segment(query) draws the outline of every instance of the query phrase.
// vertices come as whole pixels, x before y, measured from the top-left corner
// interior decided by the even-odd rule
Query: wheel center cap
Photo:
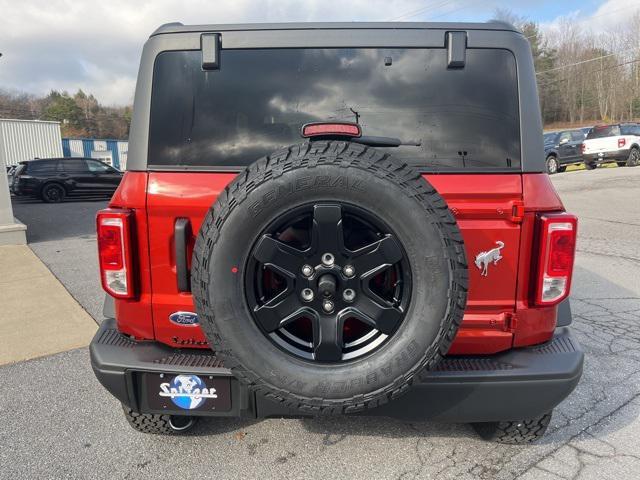
[[[325,298],[330,298],[334,296],[336,292],[337,286],[337,281],[334,275],[327,273],[321,276],[318,280],[318,289],[321,296]]]

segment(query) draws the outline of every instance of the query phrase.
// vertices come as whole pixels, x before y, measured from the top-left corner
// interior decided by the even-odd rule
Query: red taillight
[[[584,143],[582,143],[581,146],[581,153],[583,153],[584,155],[586,148],[586,147]]]
[[[98,234],[100,264],[106,269],[120,270],[124,264],[123,255],[121,219],[105,219],[101,225]]]
[[[626,144],[626,140],[625,138],[622,138],[618,139],[618,148],[621,148],[625,146]]]
[[[131,260],[131,225],[134,213],[130,210],[118,209],[108,209],[97,212],[97,236],[100,272],[103,289],[112,296],[118,298],[130,298],[134,296],[133,275]]]
[[[302,136],[306,138],[315,136],[330,135],[337,135],[355,137],[361,137],[361,130],[359,124],[344,122],[346,123],[313,123],[305,124],[302,128]]]
[[[539,217],[540,235],[540,256],[538,265],[535,303],[539,305],[553,305],[558,303],[569,295],[573,270],[577,230],[577,218],[573,215],[562,213],[556,214],[544,214]]]

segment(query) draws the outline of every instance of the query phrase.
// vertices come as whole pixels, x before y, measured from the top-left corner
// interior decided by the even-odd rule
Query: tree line
[[[577,21],[566,18],[543,31],[537,23],[517,16],[508,10],[496,10],[496,18],[510,22],[519,28],[530,43],[535,67],[543,122],[546,128],[569,126],[583,126],[603,122],[640,120],[640,12],[628,17],[612,32],[594,34]],[[66,92],[52,91],[44,97],[23,93],[0,91],[0,118],[52,120],[61,122],[63,136],[124,139],[128,137],[132,107],[110,107],[101,105],[95,97],[80,90],[72,95]]]
[[[104,106],[92,95],[79,90],[73,96],[66,92],[54,91],[43,97],[36,95],[18,92],[0,91],[0,118],[24,119],[33,120],[49,120],[61,122],[61,129],[63,137],[79,137],[96,138],[127,139],[130,125],[132,108],[128,106],[122,107]]]
[[[535,67],[543,122],[546,128],[557,126],[585,126],[597,123],[625,121],[637,121],[640,117],[640,12],[629,16],[611,32],[595,33],[586,28],[584,23],[567,18],[562,19],[557,24],[542,31],[537,23],[518,17],[508,11],[498,10],[495,16],[518,26],[530,43]],[[606,15],[613,12],[604,12],[598,15]]]

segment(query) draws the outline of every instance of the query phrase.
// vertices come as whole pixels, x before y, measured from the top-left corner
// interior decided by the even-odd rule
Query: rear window
[[[151,110],[148,165],[241,168],[281,147],[301,142],[300,129],[304,123],[322,121],[358,121],[364,135],[393,137],[410,142],[419,142],[421,146],[404,146],[387,149],[405,162],[427,169],[520,169],[520,140],[516,67],[513,55],[505,50],[468,50],[465,69],[447,69],[446,49],[292,49],[224,50],[220,52],[220,70],[202,71],[200,51],[174,51],[161,53],[155,60]]]
[[[594,127],[588,134],[586,138],[589,139],[601,138],[613,136],[618,136],[621,134],[619,125],[613,125],[611,126],[598,126]]]
[[[623,125],[621,128],[621,134],[624,135],[639,135],[640,137],[640,125]]]
[[[93,160],[86,160],[86,164],[90,172],[95,173],[105,173],[114,171],[111,167],[99,161]]]
[[[571,136],[573,141],[583,141],[585,138],[585,133],[580,130],[576,130],[571,132]]]
[[[35,161],[27,163],[27,173],[31,175],[51,175],[56,173],[58,165],[58,160],[53,160],[51,161]]]
[[[71,174],[76,173],[84,173],[88,172],[88,168],[85,159],[69,159],[67,160],[62,160],[62,163],[64,171]]]

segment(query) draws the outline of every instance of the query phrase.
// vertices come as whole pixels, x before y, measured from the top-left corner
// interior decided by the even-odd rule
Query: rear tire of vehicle
[[[621,161],[617,162],[616,163],[618,167],[624,167],[628,165],[629,164],[625,161],[619,162]]]
[[[558,172],[561,173],[565,172],[567,168],[567,166],[561,166],[559,167],[558,168]]]
[[[552,175],[558,173],[560,167],[556,156],[554,155],[549,155],[546,160],[546,166],[548,175]]]
[[[593,170],[597,168],[597,164],[596,163],[588,162],[584,162],[585,169],[588,170]]]
[[[153,414],[139,413],[124,405],[122,405],[125,416],[131,427],[140,432],[149,434],[168,435],[182,434],[190,430],[196,423],[198,417],[186,416],[175,416],[164,414]]]
[[[60,185],[56,183],[49,183],[42,188],[41,195],[42,200],[47,203],[57,203],[62,202],[65,196],[65,189]]]
[[[528,444],[536,441],[543,437],[549,425],[552,415],[552,411],[533,419],[520,421],[509,421],[493,422],[473,423],[472,426],[482,439],[489,441],[506,444]]]
[[[257,393],[284,407],[310,414],[343,414],[377,407],[405,393],[422,371],[433,368],[447,352],[460,325],[466,304],[468,270],[463,240],[455,219],[443,198],[418,172],[380,150],[349,142],[314,141],[288,147],[255,162],[222,191],[202,223],[195,245],[192,262],[192,286],[195,306],[207,339],[237,378]],[[343,310],[336,299],[337,312],[324,315],[316,308],[293,299],[293,306],[284,313],[275,313],[269,332],[254,317],[259,306],[252,307],[255,280],[250,273],[265,267],[272,257],[266,258],[255,267],[257,245],[273,245],[280,238],[268,229],[288,215],[313,207],[314,213],[319,208],[339,208],[328,221],[327,216],[312,217],[310,238],[325,242],[292,250],[276,243],[268,252],[289,251],[287,276],[293,284],[285,298],[297,297],[303,263],[319,265],[319,261],[297,263],[304,252],[331,253],[331,265],[341,268],[354,259],[357,281],[353,284],[365,304],[369,295],[361,285],[366,282],[366,274],[377,269],[358,262],[358,257],[338,246],[343,235],[335,232],[325,235],[318,225],[343,225],[340,209],[363,212],[387,227],[381,238],[390,238],[397,243],[402,260],[384,260],[390,267],[403,261],[410,280],[397,282],[409,289],[399,297],[407,299],[398,320],[371,350],[354,358],[346,355],[338,320],[336,326],[338,339],[330,344],[334,355],[329,358],[319,345],[323,335],[334,335],[333,322],[361,308],[358,301]],[[310,352],[307,357],[295,356],[279,339],[287,318],[307,311],[315,331],[326,332],[308,341]],[[372,333],[381,334],[385,326],[375,318]]]
[[[639,149],[635,147],[631,149],[629,156],[626,162],[626,166],[630,167],[634,167],[639,165],[640,163],[640,149]]]

